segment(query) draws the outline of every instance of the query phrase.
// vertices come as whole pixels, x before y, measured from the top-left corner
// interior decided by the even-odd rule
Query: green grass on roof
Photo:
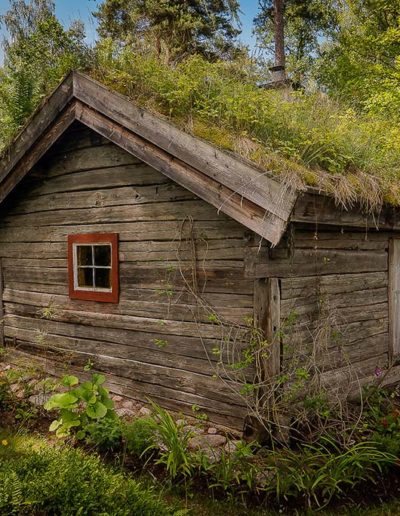
[[[183,129],[220,147],[237,153],[299,188],[309,185],[334,196],[339,203],[348,208],[358,202],[370,211],[378,210],[382,202],[400,205],[400,128],[389,121],[363,116],[319,93],[309,94],[284,90],[267,90],[258,86],[256,77],[247,63],[207,62],[199,57],[193,57],[172,67],[154,58],[124,50],[116,55],[111,43],[104,42],[98,53],[97,65],[90,74],[109,87],[126,95],[139,104],[168,117]]]

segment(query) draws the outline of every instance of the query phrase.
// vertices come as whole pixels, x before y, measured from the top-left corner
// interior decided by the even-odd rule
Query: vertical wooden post
[[[0,258],[0,346],[4,346],[4,311],[3,298],[4,282],[3,271],[2,258]]]
[[[255,280],[254,291],[254,320],[256,327],[260,329],[270,346],[270,352],[268,357],[263,364],[263,379],[266,380],[275,376],[280,373],[281,365],[281,345],[278,332],[280,325],[280,293],[279,280],[276,278],[264,278]]]
[[[279,280],[276,278],[262,278],[254,280],[254,323],[256,328],[261,331],[263,337],[268,343],[268,353],[267,358],[260,360],[260,366],[261,370],[257,371],[257,375],[256,382],[262,382],[262,386],[258,392],[258,397],[261,402],[260,408],[264,411],[264,414],[260,414],[256,417],[250,414],[246,417],[244,425],[244,439],[264,441],[269,438],[269,435],[259,418],[275,418],[274,411],[274,392],[267,392],[268,389],[274,389],[274,383],[273,378],[279,374],[281,369],[281,340],[279,335],[280,319],[280,291]]]
[[[400,357],[400,239],[395,238],[390,240],[389,245],[389,285],[388,289],[389,305],[389,363],[392,364]]]

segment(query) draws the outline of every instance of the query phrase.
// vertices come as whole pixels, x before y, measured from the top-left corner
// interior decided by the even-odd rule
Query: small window
[[[69,235],[68,240],[69,268],[69,283],[70,297],[74,299],[91,300],[96,301],[117,303],[119,294],[118,267],[118,234],[93,233],[89,234]]]

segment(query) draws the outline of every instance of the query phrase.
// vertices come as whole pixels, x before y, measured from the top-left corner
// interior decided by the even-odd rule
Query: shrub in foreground
[[[172,511],[156,498],[155,494],[137,482],[104,466],[96,455],[87,455],[79,450],[68,448],[52,448],[36,442],[30,447],[26,447],[24,436],[21,441],[22,452],[5,451],[5,448],[13,449],[13,438],[0,452],[0,514],[36,514],[89,515],[98,514],[114,516],[131,515],[152,516],[172,514]]]

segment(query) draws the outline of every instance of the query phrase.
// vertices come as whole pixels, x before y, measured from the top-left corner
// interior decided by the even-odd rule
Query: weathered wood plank
[[[272,378],[276,377],[280,373],[281,361],[281,343],[278,334],[280,326],[280,294],[279,281],[275,278],[263,279],[254,281],[254,319],[256,327],[260,329],[269,345],[268,350],[268,355],[263,364],[262,380],[267,382]]]
[[[379,213],[367,214],[363,212],[362,206],[355,206],[349,210],[344,210],[335,204],[335,200],[331,197],[322,195],[316,193],[309,192],[300,194],[297,200],[290,218],[292,222],[316,224],[319,228],[324,225],[329,226],[361,228],[365,231],[369,229],[373,230],[379,228],[400,231],[400,211],[396,208],[389,206],[385,206]]]
[[[103,309],[99,306],[93,307],[95,311],[101,310],[107,313],[115,313],[143,317],[150,317],[160,319],[166,324],[170,320],[205,323],[210,323],[211,314],[217,313],[220,320],[226,324],[234,324],[243,325],[246,319],[252,315],[252,298],[236,298],[237,302],[230,300],[229,295],[225,295],[220,298],[207,294],[201,296],[205,305],[201,306],[193,296],[186,296],[178,292],[173,294],[165,294],[161,289],[157,292],[147,291],[140,291],[128,296],[121,294],[118,308]],[[28,299],[35,295],[48,294],[59,299],[68,294],[68,290],[64,288],[56,289],[52,286],[40,285],[32,288],[32,284],[20,284]],[[7,287],[12,292],[18,292],[10,282]],[[31,288],[26,288],[26,285],[31,285]]]
[[[341,250],[345,249],[357,251],[358,250],[387,250],[389,245],[389,234],[386,232],[374,232],[373,230],[362,232],[339,231],[331,232],[322,231],[318,229],[315,231],[295,231],[295,244],[296,248],[327,249],[337,249]]]
[[[91,147],[95,147],[103,145],[109,145],[110,142],[97,133],[93,132],[88,128],[76,121],[71,126],[59,139],[48,152],[47,155],[50,158],[62,154],[62,155],[70,151],[80,149]]]
[[[68,353],[81,353],[121,359],[132,360],[148,364],[174,368],[205,375],[212,377],[217,371],[217,362],[211,352],[208,356],[204,353],[202,358],[192,357],[181,353],[180,355],[164,352],[158,348],[156,344],[149,342],[148,347],[135,346],[118,343],[113,343],[54,334],[52,333],[39,333],[35,328],[35,320],[29,320],[33,322],[31,329],[24,328],[5,326],[5,338],[16,339],[24,342],[28,342],[44,351],[47,349]],[[195,344],[200,347],[200,341]]]
[[[85,171],[53,178],[49,182],[42,178],[37,179],[33,176],[29,183],[30,189],[30,195],[45,195],[59,193],[90,190],[113,187],[153,185],[158,185],[171,182],[170,180],[159,172],[144,164],[107,168],[100,168],[89,172]]]
[[[155,242],[149,241],[132,243],[126,242],[121,242],[119,249],[119,258],[120,262],[142,262],[165,261],[189,261],[193,259],[191,246],[190,242],[169,241],[165,242]],[[242,240],[233,239],[224,241],[220,240],[204,241],[196,242],[196,258],[199,261],[216,260],[233,260],[240,261],[243,257],[243,249],[244,245]],[[67,241],[58,243],[50,242],[36,243],[29,244],[29,256],[33,259],[47,258],[66,259],[67,255]],[[1,253],[4,258],[25,258],[27,251],[25,243],[3,243]]]
[[[66,209],[75,209],[95,207],[108,207],[133,205],[182,200],[193,200],[197,198],[192,193],[170,183],[144,187],[136,187],[132,186],[102,189],[98,188],[94,191],[74,192],[66,192],[30,198],[26,197],[9,210],[9,214],[30,213]]]
[[[290,257],[277,259],[273,260],[268,258],[265,253],[260,252],[257,258],[258,261],[250,268],[246,263],[248,277],[282,277],[311,276],[354,273],[369,272],[386,271],[388,257],[386,251],[362,251],[319,249],[314,250],[302,249],[294,249],[293,253]]]
[[[283,313],[287,313],[294,311],[299,315],[301,315],[316,311],[327,310],[327,311],[338,308],[344,308],[348,306],[363,306],[367,309],[368,305],[373,305],[377,303],[387,303],[388,299],[387,287],[364,290],[335,294],[323,294],[312,292],[306,295],[302,295],[297,298],[282,300],[281,309]]]
[[[331,346],[347,346],[357,342],[363,344],[365,338],[380,334],[388,334],[388,316],[375,319],[359,321],[355,321],[351,318],[347,319],[339,319],[334,312],[331,320],[329,316],[319,321],[309,321],[304,318],[295,322],[292,328],[287,329],[284,337],[285,341],[293,348],[292,351],[296,353],[296,348],[301,350],[303,343],[306,348],[311,341],[324,339],[329,339],[320,344]],[[322,338],[320,331],[323,327],[330,330],[330,332],[323,333]]]
[[[126,152],[109,142],[108,145],[96,146],[80,149],[75,148],[70,151],[65,151],[53,157],[49,156],[46,160],[45,167],[42,165],[42,170],[41,175],[47,178],[51,178],[67,174],[85,171],[89,171],[101,168],[109,168],[133,165],[140,165],[144,163],[134,156]]]
[[[341,391],[349,397],[361,396],[363,386],[376,383],[377,379],[375,372],[377,367],[384,369],[388,366],[388,354],[386,353],[378,357],[373,357],[341,368],[326,372],[321,375],[321,383],[329,389],[331,395],[335,395],[335,391]]]
[[[317,292],[321,294],[336,294],[350,292],[357,290],[363,290],[386,287],[388,283],[388,277],[387,272],[374,272],[376,273],[346,274],[344,275],[336,274],[321,276],[293,277],[281,279],[281,294],[282,300],[297,298],[302,296],[307,297],[313,295]]]
[[[213,362],[219,358],[214,355],[213,350],[220,340],[187,336],[183,338],[179,336],[169,335],[167,339],[161,327],[159,333],[152,333],[140,331],[123,330],[116,328],[97,327],[84,324],[73,324],[52,319],[44,319],[31,311],[32,315],[27,314],[23,316],[12,314],[6,314],[5,321],[7,327],[28,330],[34,330],[45,337],[50,334],[99,342],[103,345],[123,344],[131,349],[142,348],[146,353],[167,354],[173,357],[179,362],[181,356],[198,360],[205,360]],[[157,347],[156,341],[165,341],[165,346]],[[240,349],[240,341],[236,345]],[[31,341],[36,342],[37,338]]]
[[[37,214],[30,214],[8,215],[2,221],[2,225],[15,227],[24,226],[28,224],[44,226],[53,225],[71,225],[76,224],[78,227],[80,221],[83,225],[98,223],[110,223],[115,221],[136,222],[134,221],[177,220],[181,221],[190,216],[199,220],[207,221],[214,220],[225,220],[225,216],[218,214],[216,210],[200,200],[185,200],[187,201],[165,202],[150,204],[123,206],[116,206],[111,210],[107,208],[70,209],[66,210],[56,210],[41,212],[39,218]]]
[[[52,308],[52,316],[54,320],[81,323],[87,319],[87,325],[97,324],[101,326],[113,328],[117,327],[128,329],[158,333],[192,336],[202,336],[206,338],[224,339],[225,334],[232,330],[231,326],[224,329],[222,325],[173,320],[167,320],[152,317],[128,315],[129,311],[118,305],[105,305],[93,302],[82,302],[71,300],[66,296],[42,294],[43,293],[12,291],[5,287],[4,294],[4,301],[9,308],[8,313],[13,313],[14,305],[32,305],[38,314],[46,308]],[[239,334],[241,329],[234,330]]]
[[[158,386],[176,390],[175,399],[179,399],[179,393],[185,393],[199,395],[217,404],[220,402],[235,405],[240,405],[240,399],[234,395],[234,389],[239,389],[239,385],[206,375],[166,366],[140,362],[137,360],[112,356],[106,356],[96,353],[58,349],[51,346],[44,346],[40,344],[17,340],[17,344],[23,349],[45,355],[53,360],[66,361],[73,365],[84,367],[89,359],[93,362],[94,369],[122,377],[136,383],[141,382],[149,385],[153,384]]]
[[[360,209],[356,209],[348,211],[341,209],[335,205],[335,200],[327,196],[310,193],[301,193],[296,202],[290,218],[294,222],[305,222],[317,224],[333,224],[336,226],[344,225],[345,226],[366,228],[375,228],[384,222],[383,218],[379,216],[376,217],[364,215]]]
[[[129,263],[122,263],[120,273],[121,285],[123,290],[152,289],[169,289],[172,285],[174,289],[180,290],[185,287],[184,276],[191,274],[192,268],[164,268],[142,267]],[[27,260],[3,260],[8,263],[4,270],[6,282],[37,283],[63,285],[67,285],[67,270],[63,259],[63,267],[47,268],[47,261],[41,262],[38,267],[33,267],[28,258]],[[236,269],[207,269],[201,266],[197,272],[197,278],[200,292],[219,293],[253,295],[253,281],[240,278]]]
[[[79,225],[79,231],[83,233],[102,232],[118,232],[120,242],[171,241],[176,241],[182,233],[182,221],[175,221],[149,221],[117,222],[99,225]],[[47,241],[52,242],[64,242],[68,235],[77,231],[77,225],[63,226],[40,226],[18,227],[17,229],[12,226],[3,227],[0,220],[0,243],[15,243],[19,242],[30,243]],[[225,238],[226,240],[243,238],[245,234],[243,227],[233,221],[223,220],[199,221],[195,220],[193,224],[193,238],[205,241]]]
[[[399,358],[400,352],[400,239],[394,238],[390,240],[389,257],[389,287],[388,291],[389,301],[389,330],[390,334],[389,343],[389,357],[391,362],[395,361]]]

